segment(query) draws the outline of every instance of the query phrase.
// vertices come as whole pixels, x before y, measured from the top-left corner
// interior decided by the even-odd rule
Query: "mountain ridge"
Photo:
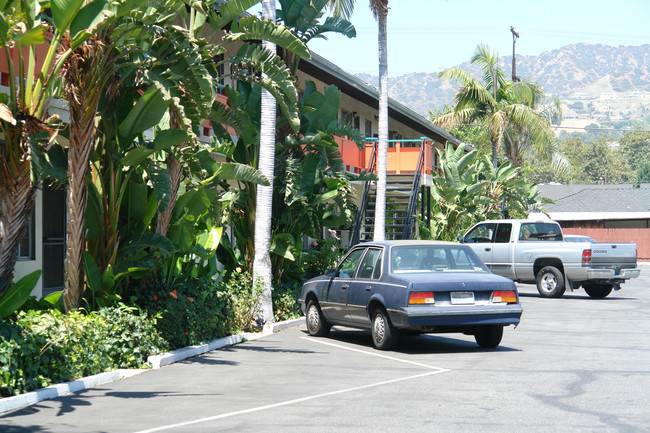
[[[650,44],[631,46],[576,43],[536,55],[516,55],[518,77],[539,83],[548,97],[558,97],[562,100],[566,124],[581,124],[598,123],[604,120],[641,120],[650,115]],[[439,79],[436,73],[412,73],[389,78],[389,96],[428,118],[430,110],[441,109],[446,105],[451,105],[457,84]],[[511,72],[512,56],[501,56],[498,62],[509,77]],[[458,66],[479,77],[481,69],[468,61]],[[359,78],[378,87],[378,78],[369,74],[356,74]]]

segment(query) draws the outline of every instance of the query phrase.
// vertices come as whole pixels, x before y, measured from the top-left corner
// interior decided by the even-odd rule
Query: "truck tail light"
[[[584,249],[582,253],[582,264],[589,264],[591,263],[592,255],[592,250],[590,249]]]
[[[493,292],[491,300],[492,303],[517,303],[517,297],[516,292],[512,290],[506,291],[497,291]]]
[[[409,305],[428,304],[433,304],[435,303],[434,299],[433,292],[411,292],[409,295]]]

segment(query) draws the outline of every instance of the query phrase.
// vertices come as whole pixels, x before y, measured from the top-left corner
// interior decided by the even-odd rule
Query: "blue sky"
[[[515,47],[517,54],[536,55],[575,43],[605,44],[614,46],[650,44],[650,0],[547,0],[543,1],[523,0],[389,0],[388,39],[389,76],[395,76],[415,72],[437,72],[469,60],[477,44],[483,43],[503,55],[512,55],[512,36],[509,26],[514,26],[520,35]],[[357,30],[357,38],[351,39],[335,35],[326,40],[312,40],[309,45],[311,49],[351,73],[365,72],[377,75],[377,24],[369,9],[367,0],[359,0],[351,20]]]

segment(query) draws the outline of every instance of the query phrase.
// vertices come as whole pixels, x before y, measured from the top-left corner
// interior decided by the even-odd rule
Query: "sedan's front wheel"
[[[478,329],[475,335],[475,339],[478,345],[483,348],[493,348],[497,347],[500,343],[502,339],[503,333],[503,326],[499,325],[481,325]]]
[[[394,327],[383,308],[378,308],[373,312],[372,329],[372,337],[375,348],[382,350],[390,350],[396,347],[399,339],[399,330]]]
[[[309,335],[321,337],[327,336],[331,328],[331,324],[327,322],[322,313],[319,305],[316,300],[311,300],[308,304],[306,318],[306,322]]]

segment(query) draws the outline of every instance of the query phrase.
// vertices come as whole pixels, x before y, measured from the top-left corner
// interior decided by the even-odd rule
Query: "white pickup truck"
[[[501,220],[485,221],[475,225],[463,236],[459,236],[459,241],[471,247],[493,272],[521,283],[536,283],[539,293],[544,297],[561,297],[566,289],[577,290],[582,286],[588,295],[594,298],[604,298],[628,279],[638,277],[640,272],[636,265],[636,245],[632,243],[565,242],[559,223],[549,220],[523,220],[507,219]]]

